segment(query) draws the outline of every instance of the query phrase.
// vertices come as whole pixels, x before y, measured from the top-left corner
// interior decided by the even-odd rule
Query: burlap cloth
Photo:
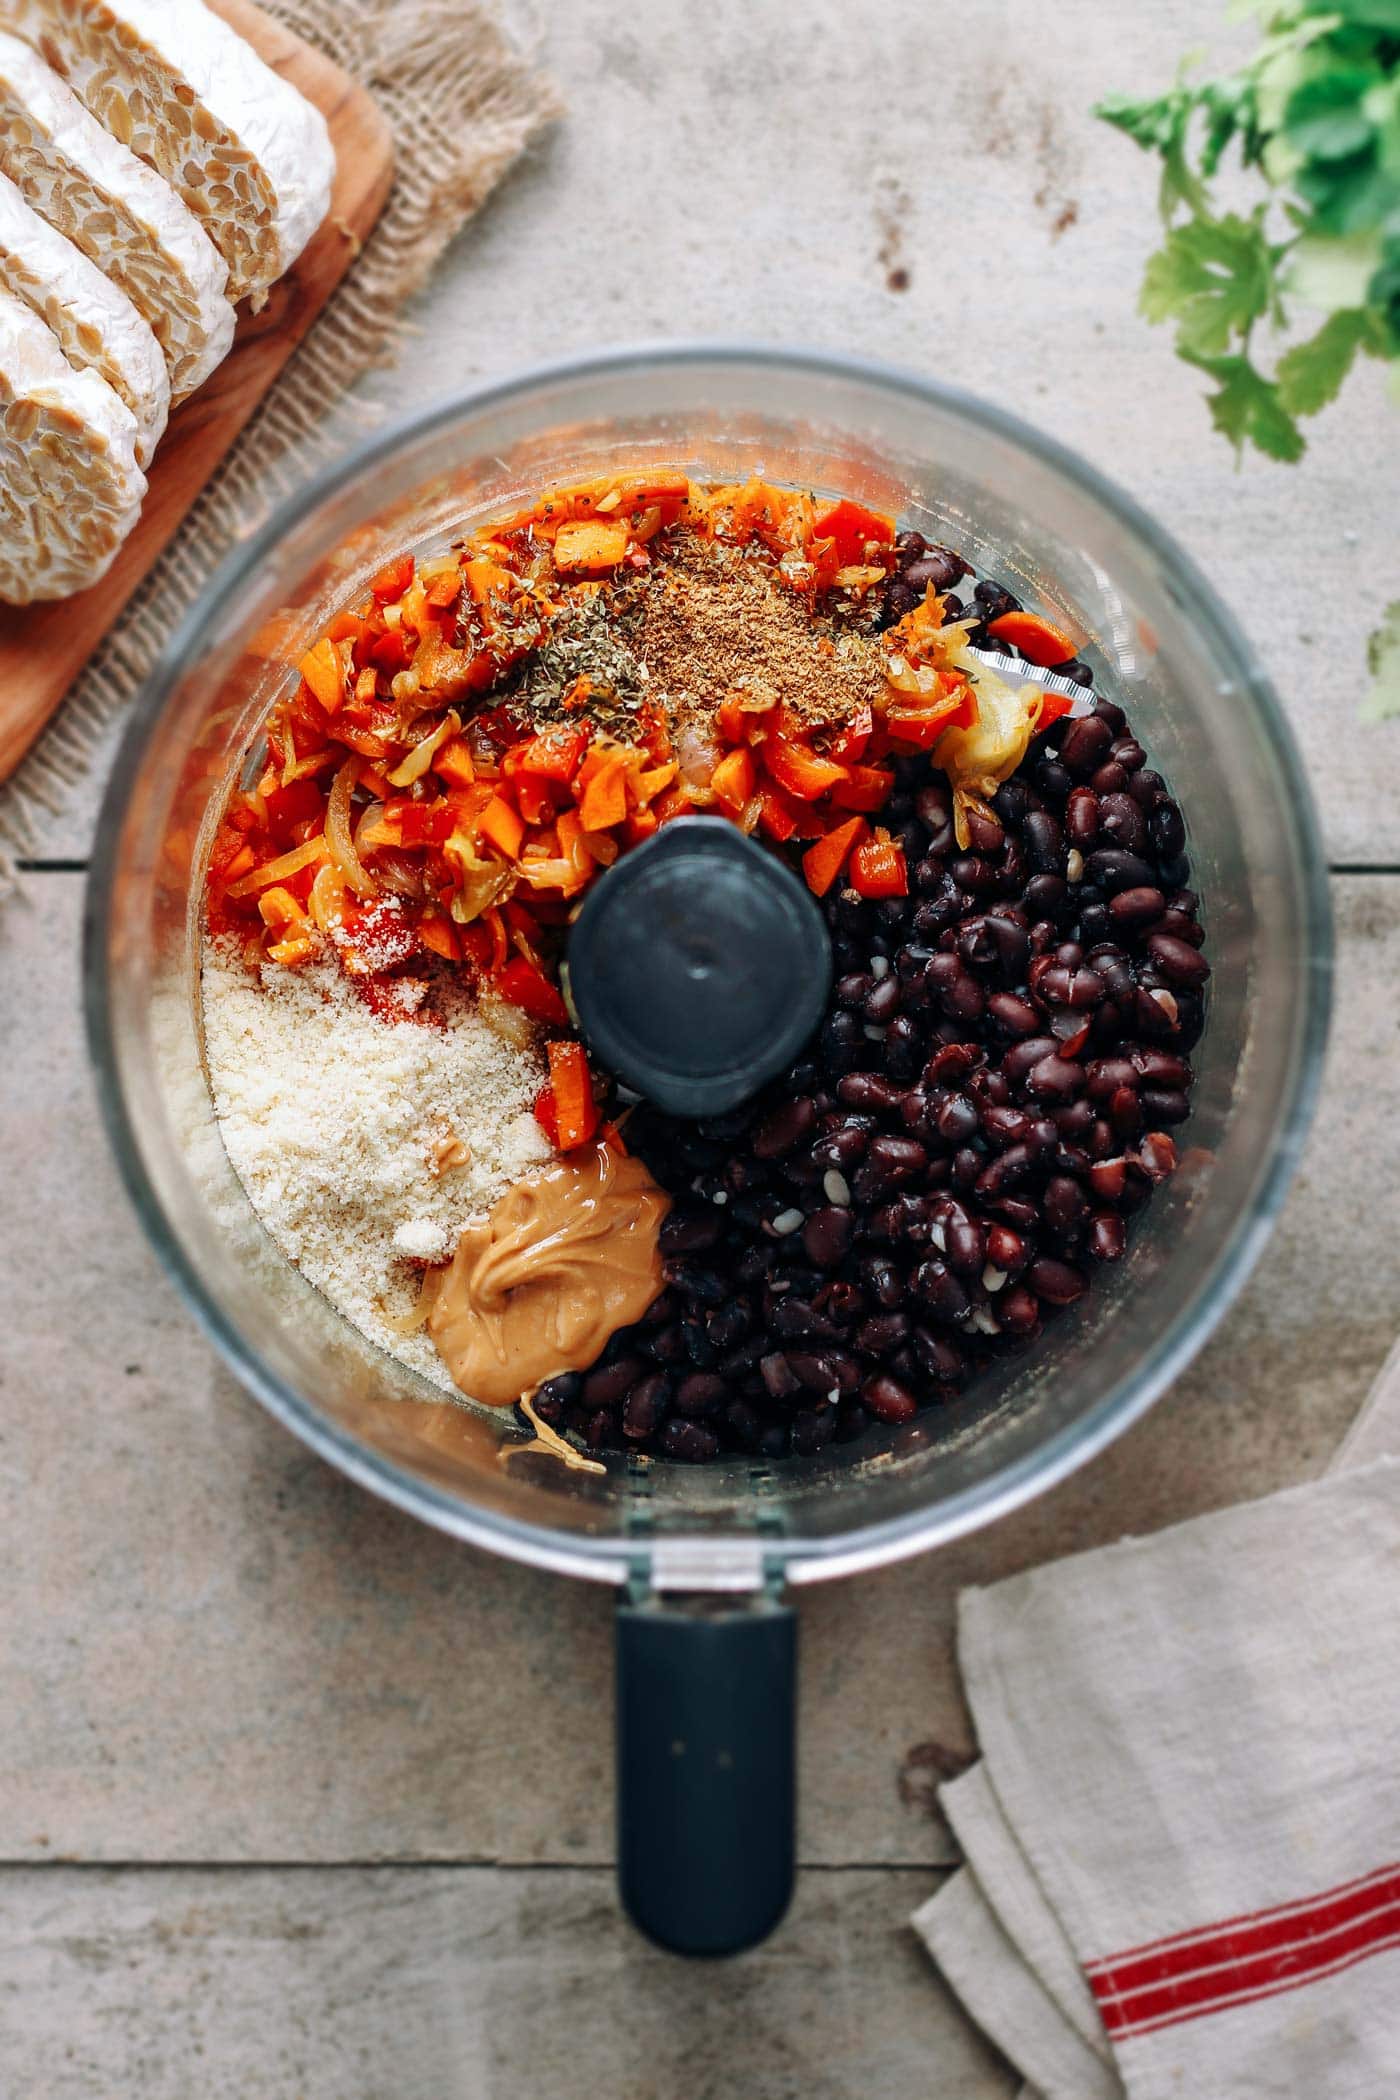
[[[561,112],[559,97],[530,54],[479,0],[259,0],[265,10],[327,54],[369,88],[393,128],[397,171],[387,206],[357,262],[112,632],[76,683],[55,719],[0,795],[0,899],[15,891],[17,864],[34,851],[40,811],[56,814],[90,763],[102,732],[147,676],[172,628],[229,547],[319,460],[346,440],[348,423],[371,413],[345,405],[345,392],[364,371],[394,360],[404,304],[424,283],[443,250],[541,129]]]

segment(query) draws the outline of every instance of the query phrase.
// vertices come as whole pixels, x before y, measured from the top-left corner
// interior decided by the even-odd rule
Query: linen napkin
[[[1362,1470],[1045,1568],[960,1601],[960,1654],[984,1760],[940,1795],[968,1864],[915,1916],[914,1924],[971,2015],[1029,2081],[1025,2100],[1154,2100],[1159,2096],[1388,2100],[1400,2090],[1400,1583],[1400,1465],[1382,1460]],[[1338,1456],[1346,1464],[1400,1448],[1400,1349]]]

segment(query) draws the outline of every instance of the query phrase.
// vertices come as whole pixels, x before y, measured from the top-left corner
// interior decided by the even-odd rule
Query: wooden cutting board
[[[261,313],[241,312],[233,348],[212,377],[173,414],[148,473],[149,487],[140,519],[107,575],[91,589],[62,601],[23,608],[0,607],[0,782],[13,772],[182,522],[199,494],[345,274],[380,213],[393,179],[393,143],[389,126],[368,93],[343,70],[246,0],[210,0],[210,4],[276,69],[324,112],[337,159],[329,214],[289,273],[274,286]]]

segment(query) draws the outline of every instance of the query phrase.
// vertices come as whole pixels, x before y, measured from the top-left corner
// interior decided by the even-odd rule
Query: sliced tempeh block
[[[50,329],[72,368],[93,371],[109,385],[135,417],[137,463],[146,467],[166,424],[170,397],[169,375],[156,336],[127,295],[71,242],[34,212],[8,177],[0,173],[0,286],[24,301]]]
[[[327,212],[335,160],[323,116],[199,0],[0,0],[0,23],[34,44],[106,129],[167,180],[201,222],[229,265],[229,298],[260,293],[289,268]]]
[[[26,42],[0,32],[0,170],[9,174],[34,209],[82,250],[125,291],[154,330],[166,358],[175,402],[204,381],[228,351],[234,331],[234,309],[224,294],[228,271],[198,222],[166,183],[126,148],[107,135],[68,88]]]
[[[106,383],[91,371],[74,372],[49,330],[22,301],[0,290],[0,599],[15,604],[64,597],[90,586],[104,574],[137,517],[147,485],[135,459],[136,419]]]

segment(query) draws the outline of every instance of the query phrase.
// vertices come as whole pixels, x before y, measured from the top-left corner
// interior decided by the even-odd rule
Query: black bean
[[[1024,1085],[1031,1070],[1044,1059],[1057,1053],[1058,1046],[1054,1038],[1041,1034],[1016,1043],[1005,1055],[1002,1062],[1002,1069],[1013,1086]]]
[[[637,1380],[627,1393],[623,1406],[621,1426],[624,1437],[631,1441],[644,1441],[654,1434],[666,1411],[670,1395],[669,1381],[663,1373],[652,1372]]]
[[[1110,899],[1108,909],[1111,919],[1117,927],[1134,930],[1153,924],[1161,918],[1165,907],[1165,900],[1160,889],[1152,886],[1121,890]]]
[[[979,1113],[974,1103],[965,1093],[956,1093],[949,1096],[939,1109],[935,1120],[938,1133],[946,1142],[955,1146],[961,1145],[976,1134],[979,1126]]]
[[[809,1259],[818,1267],[829,1268],[837,1266],[849,1250],[854,1234],[854,1221],[850,1209],[829,1205],[812,1212],[802,1228],[803,1245]]]
[[[1052,1177],[1046,1185],[1042,1201],[1047,1220],[1054,1230],[1063,1235],[1073,1232],[1081,1225],[1087,1213],[1088,1206],[1083,1193],[1076,1181],[1063,1173]]]
[[[843,1103],[858,1110],[894,1110],[899,1107],[902,1097],[902,1090],[885,1077],[873,1073],[853,1072],[841,1077],[836,1092]]]
[[[1190,1114],[1189,1096],[1183,1091],[1145,1086],[1141,1095],[1141,1104],[1145,1120],[1151,1125],[1174,1126],[1184,1122]]]
[[[914,1290],[940,1321],[951,1324],[963,1318],[969,1309],[969,1301],[962,1285],[941,1259],[932,1258],[921,1263],[912,1275],[911,1282]]]
[[[901,1311],[876,1314],[867,1319],[856,1331],[854,1338],[857,1347],[869,1355],[883,1357],[902,1344],[909,1334],[911,1323],[907,1314]]]
[[[793,1452],[802,1456],[812,1456],[833,1438],[837,1425],[837,1410],[833,1404],[814,1409],[801,1409],[794,1414],[791,1427],[791,1439]]]
[[[975,1222],[965,1218],[948,1224],[945,1228],[945,1259],[950,1270],[960,1277],[976,1277],[981,1275],[987,1259],[985,1234]]]
[[[1064,861],[1064,834],[1061,824],[1047,811],[1034,811],[1026,818],[1023,830],[1029,863],[1037,874],[1062,874]]]
[[[864,1054],[866,1043],[860,1022],[849,1012],[838,1011],[829,1014],[822,1026],[820,1037],[820,1052],[824,1068],[833,1075],[851,1072]]]
[[[1193,987],[1203,984],[1210,974],[1210,966],[1195,949],[1175,936],[1167,934],[1151,934],[1147,940],[1147,952],[1169,985]]]
[[[1058,1306],[1069,1305],[1085,1294],[1087,1281],[1081,1272],[1068,1263],[1042,1256],[1032,1263],[1027,1273],[1027,1280],[1031,1289],[1045,1302]]]
[[[1053,1102],[1064,1102],[1073,1099],[1082,1089],[1085,1077],[1084,1068],[1076,1062],[1051,1054],[1041,1059],[1028,1073],[1026,1083],[1029,1090],[1037,1099]]]
[[[1006,1225],[995,1223],[988,1228],[986,1250],[988,1263],[1008,1275],[1016,1275],[1025,1265],[1030,1253],[1022,1236]]]
[[[866,1381],[861,1390],[861,1399],[868,1412],[878,1420],[892,1424],[902,1423],[912,1418],[917,1411],[917,1400],[908,1387],[887,1373],[878,1373]]]
[[[800,1096],[780,1104],[760,1124],[751,1141],[753,1153],[760,1158],[774,1158],[790,1152],[812,1132],[816,1121],[816,1109],[810,1097]]]
[[[1091,1221],[1086,1241],[1086,1250],[1091,1257],[1099,1261],[1116,1260],[1122,1257],[1126,1242],[1126,1230],[1122,1218],[1110,1211],[1096,1213]]]
[[[1153,850],[1161,859],[1172,860],[1183,852],[1185,841],[1185,828],[1179,808],[1174,801],[1166,800],[1157,803],[1148,818],[1148,831]]]
[[[673,1398],[675,1409],[682,1414],[692,1416],[707,1416],[717,1411],[730,1398],[730,1390],[725,1380],[713,1372],[698,1370],[683,1376],[675,1386]]]
[[[863,1002],[864,1018],[872,1025],[883,1026],[892,1019],[900,1006],[901,988],[897,977],[892,972],[873,985]]]
[[[1091,777],[1090,786],[1097,797],[1126,793],[1131,777],[1127,771],[1115,761],[1109,760],[1098,768]]]
[[[1023,1284],[1012,1287],[999,1297],[997,1315],[1002,1331],[1020,1339],[1027,1339],[1037,1332],[1041,1323],[1039,1306],[1033,1291]]]
[[[998,992],[988,995],[987,1010],[991,1018],[1005,1034],[1014,1037],[1024,1037],[1035,1033],[1041,1025],[1041,1018],[1036,1008],[1025,998],[1010,992]]]
[[[609,1408],[619,1404],[627,1390],[646,1369],[644,1361],[636,1355],[627,1355],[606,1366],[590,1372],[582,1381],[581,1400],[590,1409]]]
[[[1092,844],[1098,834],[1100,821],[1097,795],[1090,788],[1076,787],[1069,795],[1066,806],[1065,827],[1067,836],[1075,846],[1083,848]]]
[[[1107,754],[1113,739],[1109,726],[1096,715],[1074,719],[1070,722],[1061,741],[1060,757],[1064,768],[1072,775],[1085,778],[1095,770]]]
[[[663,1424],[660,1434],[662,1454],[672,1460],[687,1463],[701,1463],[714,1459],[720,1451],[719,1439],[713,1430],[696,1420],[673,1417]],[[785,1435],[781,1446],[787,1445]]]
[[[1141,810],[1131,797],[1121,792],[1102,795],[1100,803],[1100,822],[1102,832],[1114,847],[1132,854],[1141,854],[1147,843],[1147,826]]]
[[[1156,873],[1149,863],[1138,855],[1117,847],[1100,847],[1086,857],[1085,868],[1090,879],[1101,886],[1109,898],[1125,889],[1152,886],[1156,881]]]

